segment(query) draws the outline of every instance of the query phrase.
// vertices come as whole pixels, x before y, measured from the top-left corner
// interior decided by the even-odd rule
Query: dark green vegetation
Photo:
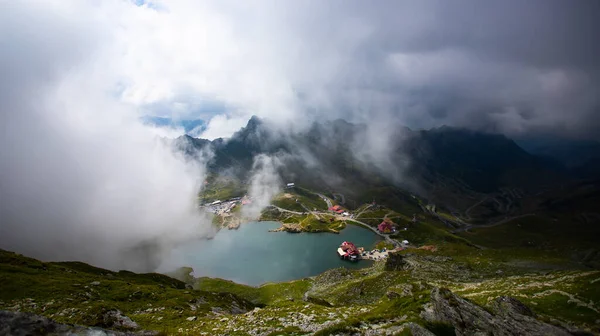
[[[180,138],[182,149],[191,156],[196,149],[209,148],[216,153],[209,166],[211,173],[200,199],[202,203],[239,196],[245,194],[254,156],[258,154],[279,155],[284,163],[279,171],[284,181],[295,182],[297,187],[285,191],[273,200],[273,206],[264,210],[261,219],[279,221],[300,231],[329,231],[341,229],[347,224],[326,213],[327,205],[314,190],[352,211],[358,221],[373,228],[386,219],[401,229],[391,238],[409,241],[411,246],[368,268],[356,270],[334,269],[312,278],[251,287],[220,279],[192,278],[186,268],[171,275],[183,281],[156,274],[134,274],[130,272],[111,272],[80,263],[45,263],[4,251],[0,253],[0,309],[31,311],[64,322],[103,326],[102,313],[116,308],[144,328],[172,334],[207,335],[324,335],[379,334],[410,335],[423,326],[437,335],[453,335],[469,323],[429,318],[428,312],[443,315],[432,294],[438,293],[452,306],[475,304],[480,314],[492,316],[498,297],[510,296],[527,305],[536,319],[570,330],[600,333],[600,251],[596,238],[600,236],[600,183],[595,180],[579,180],[570,170],[528,153],[506,137],[444,127],[425,132],[399,128],[383,167],[373,160],[358,160],[354,152],[366,130],[365,126],[339,121],[314,125],[304,133],[280,137],[255,117],[228,141]],[[318,165],[309,165],[298,152],[310,154]],[[596,177],[588,167],[585,177]],[[511,319],[503,315],[496,322]]]
[[[418,211],[421,206],[411,198],[411,193],[428,199],[427,203],[437,203],[445,213],[470,220],[487,221],[521,213],[518,205],[520,198],[533,196],[549,187],[568,184],[574,181],[574,176],[558,164],[550,163],[547,158],[531,155],[505,136],[476,132],[448,127],[417,131],[400,126],[386,144],[387,156],[368,159],[370,153],[365,151],[363,141],[369,137],[366,125],[349,123],[343,120],[315,123],[304,132],[283,135],[255,116],[229,140],[218,139],[213,141],[183,137],[178,140],[184,151],[209,149],[215,154],[208,167],[214,173],[246,182],[252,170],[253,159],[258,153],[281,157],[283,165],[278,170],[284,181],[325,193],[352,209],[373,201],[409,215]],[[593,156],[587,154],[586,159],[593,160]]]
[[[199,200],[201,204],[208,203],[217,200],[227,200],[234,197],[242,197],[245,193],[245,186],[235,178],[221,176],[214,174],[210,174],[206,180],[204,188],[199,196]]]
[[[292,232],[329,232],[336,233],[345,228],[346,221],[342,220],[328,212],[327,203],[316,193],[300,187],[289,189],[278,195],[270,203],[276,207],[267,207],[262,213],[259,219],[269,221],[278,221],[282,223],[282,230]],[[334,203],[331,199],[330,202]]]
[[[209,316],[217,309],[225,312],[240,312],[253,309],[255,305],[230,293],[216,293],[186,289],[184,282],[157,273],[137,274],[126,271],[114,272],[78,262],[43,262],[6,251],[0,250],[0,304],[1,308],[42,314],[58,321],[93,326],[103,326],[102,314],[111,309],[118,309],[146,329],[175,333],[179,328],[185,328],[192,323],[185,319],[190,316]]]
[[[481,228],[473,232],[453,234],[433,216],[420,213],[417,223],[410,223],[408,230],[399,233],[398,237],[414,241],[416,246],[435,245],[436,251],[412,248],[399,252],[387,262],[379,262],[370,268],[357,270],[333,269],[313,278],[251,287],[220,279],[203,278],[195,279],[189,275],[190,268],[171,274],[187,283],[157,274],[136,274],[129,272],[112,272],[80,263],[45,263],[4,251],[0,255],[0,308],[33,312],[64,322],[102,326],[102,313],[117,308],[145,329],[161,331],[170,334],[248,335],[252,332],[262,335],[330,335],[360,333],[374,328],[407,336],[417,324],[439,335],[452,334],[454,325],[428,320],[423,314],[433,288],[444,287],[477,304],[485,307],[498,296],[512,296],[526,304],[541,321],[599,333],[600,272],[569,256],[541,246],[526,246],[503,244],[505,239],[513,239],[521,233],[506,231],[501,235],[494,231],[501,227]],[[474,246],[485,243],[485,248]],[[486,229],[495,234],[485,234]]]
[[[345,228],[347,224],[345,220],[339,220],[334,216],[327,214],[313,214],[309,213],[300,215],[296,214],[292,214],[272,208],[273,209],[264,210],[259,220],[272,221],[278,221],[282,223],[281,231],[298,232],[310,232],[314,233],[321,232],[326,232],[337,233]]]

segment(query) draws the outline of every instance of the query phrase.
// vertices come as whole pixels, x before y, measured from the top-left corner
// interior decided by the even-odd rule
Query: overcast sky
[[[104,90],[111,92],[115,100],[133,106],[138,113],[179,118],[212,120],[205,137],[227,136],[245,123],[251,114],[286,122],[339,117],[359,121],[380,117],[391,118],[412,127],[425,128],[445,124],[513,134],[537,131],[580,136],[594,136],[599,125],[600,75],[600,3],[596,1],[379,1],[375,3],[362,1],[256,1],[252,2],[179,0],[161,1],[57,1],[2,2],[2,48],[10,51],[2,59],[3,63],[19,61],[30,65],[22,71],[44,70],[59,65],[58,75],[71,71],[83,76],[94,71],[105,71]],[[10,85],[11,77],[3,76],[2,86]]]
[[[109,242],[118,241],[113,252],[129,246],[120,243],[134,237],[138,241],[151,240],[176,226],[181,236],[211,227],[193,211],[195,194],[204,172],[204,166],[187,162],[156,141],[155,134],[176,136],[180,130],[156,130],[138,122],[145,115],[208,121],[208,128],[201,137],[228,137],[254,114],[281,124],[305,124],[315,120],[339,118],[378,125],[393,133],[392,121],[421,129],[445,124],[516,135],[540,133],[598,139],[600,126],[600,2],[595,0],[461,1],[401,1],[305,0],[301,1],[99,0],[0,0],[0,238],[0,247],[15,249],[56,258],[72,258],[72,253],[54,250],[57,245],[71,244],[73,249],[85,247],[85,259],[114,267],[115,258],[98,256],[97,249]],[[96,244],[86,244],[94,236]]]

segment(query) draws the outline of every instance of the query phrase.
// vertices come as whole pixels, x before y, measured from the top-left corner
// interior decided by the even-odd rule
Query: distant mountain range
[[[429,130],[415,131],[399,126],[394,136],[386,142],[383,154],[375,155],[364,144],[367,134],[366,125],[337,120],[313,125],[303,132],[286,134],[276,130],[257,117],[252,117],[246,126],[238,131],[229,139],[217,139],[212,141],[185,136],[176,139],[179,146],[190,154],[200,149],[210,148],[214,154],[209,164],[209,171],[215,175],[225,174],[242,182],[248,180],[254,157],[260,153],[276,157],[280,163],[279,172],[284,182],[294,182],[316,190],[344,195],[344,201],[351,207],[373,200],[396,207],[419,207],[409,194],[414,194],[455,214],[472,218],[477,216],[500,217],[519,213],[521,206],[519,200],[574,183],[577,179],[560,161],[532,154],[504,135],[490,134],[443,126]]]
[[[531,138],[519,139],[517,142],[520,146],[530,153],[559,163],[569,170],[571,174],[578,177],[589,178],[598,177],[600,170],[600,142],[591,140],[572,140],[561,138],[537,137],[539,138]]]

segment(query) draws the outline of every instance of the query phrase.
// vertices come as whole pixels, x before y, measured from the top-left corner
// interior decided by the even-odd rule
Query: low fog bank
[[[210,220],[197,209],[197,195],[205,175],[204,160],[190,160],[175,151],[150,128],[140,123],[138,112],[135,108],[116,99],[113,89],[114,78],[103,62],[110,53],[96,48],[107,39],[103,31],[72,29],[80,24],[77,19],[63,20],[66,9],[58,6],[27,12],[24,5],[9,5],[0,17],[0,31],[13,31],[11,37],[0,34],[0,71],[3,75],[0,81],[0,186],[0,248],[14,251],[45,260],[77,260],[112,269],[125,268],[136,271],[153,271],[161,258],[176,242],[212,234]],[[23,27],[20,20],[25,18],[37,23],[33,28]]]
[[[139,271],[153,271],[158,264],[162,253],[167,253],[170,246],[182,240],[205,236],[211,233],[210,218],[202,215],[197,208],[197,195],[205,174],[205,166],[202,160],[188,160],[173,149],[169,143],[155,136],[153,132],[127,116],[132,112],[117,105],[107,105],[101,107],[121,113],[109,116],[92,103],[82,102],[72,109],[51,100],[25,109],[21,104],[19,119],[11,118],[11,131],[3,133],[0,149],[0,212],[2,219],[0,230],[0,248],[12,250],[45,260],[78,260],[113,269],[124,268]],[[71,118],[70,113],[75,113],[82,123]]]
[[[259,217],[261,212],[281,190],[281,179],[277,171],[282,164],[277,157],[260,154],[254,158],[253,166],[250,177],[248,195],[252,198],[252,203],[242,208],[242,216],[245,218],[255,219]]]

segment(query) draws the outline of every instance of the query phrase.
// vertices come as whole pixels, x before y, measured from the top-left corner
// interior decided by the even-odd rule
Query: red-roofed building
[[[344,241],[340,246],[338,249],[338,254],[339,254],[341,258],[345,259],[356,260],[356,258],[360,255],[360,251],[359,250],[354,244],[350,242]]]
[[[341,206],[337,205],[335,205],[331,207],[330,206],[329,210],[336,213],[340,214],[344,212],[344,210]]]
[[[382,233],[390,233],[394,231],[392,224],[386,221],[382,221],[378,226],[378,231]]]

